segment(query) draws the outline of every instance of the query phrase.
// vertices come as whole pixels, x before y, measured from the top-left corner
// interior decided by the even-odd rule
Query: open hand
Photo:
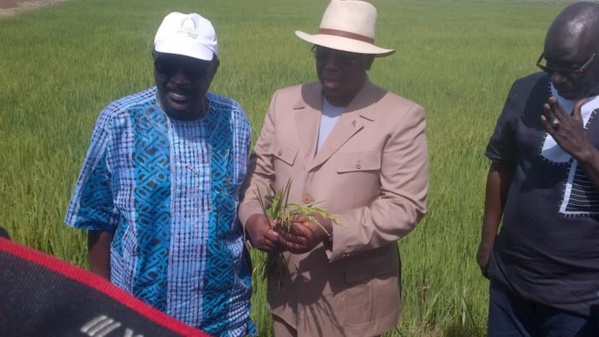
[[[577,100],[572,111],[572,116],[558,103],[556,97],[550,97],[544,107],[544,112],[541,118],[541,122],[548,134],[552,136],[558,145],[565,151],[578,161],[586,161],[591,154],[593,147],[586,135],[581,114],[581,108],[584,103],[584,98]]]

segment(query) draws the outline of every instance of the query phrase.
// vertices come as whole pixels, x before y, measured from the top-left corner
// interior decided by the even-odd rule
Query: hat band
[[[372,44],[374,44],[374,39],[366,36],[349,32],[339,30],[323,28],[321,28],[317,31],[321,34],[331,35],[348,38],[365,42]]]

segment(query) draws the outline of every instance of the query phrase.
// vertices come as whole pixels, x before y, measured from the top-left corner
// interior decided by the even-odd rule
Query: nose
[[[560,71],[555,71],[550,75],[550,79],[551,81],[556,87],[568,81],[567,77],[559,72]]]
[[[170,78],[169,80],[178,83],[190,83],[191,81],[191,79],[184,73],[182,69],[178,69]]]
[[[323,66],[323,68],[330,69],[341,69],[341,66],[340,61],[338,56],[334,54],[329,54],[331,55],[328,55],[322,64]]]

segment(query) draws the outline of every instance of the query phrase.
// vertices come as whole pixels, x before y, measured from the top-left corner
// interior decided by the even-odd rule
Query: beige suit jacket
[[[271,277],[268,293],[268,302],[273,313],[297,329],[299,336],[375,336],[396,327],[401,309],[400,286],[400,260],[396,243],[413,229],[425,213],[428,182],[428,158],[423,107],[367,82],[341,116],[320,150],[316,151],[323,99],[320,82],[281,89],[274,94],[251,160],[252,166],[246,186],[245,195],[239,209],[239,217],[243,225],[252,214],[263,213],[256,195],[259,188],[262,196],[267,196],[269,187],[279,190],[291,179],[290,202],[307,203],[318,201],[320,206],[339,216],[342,225],[334,225],[332,244],[321,244],[309,253],[298,255],[287,254],[290,275],[279,287]]]

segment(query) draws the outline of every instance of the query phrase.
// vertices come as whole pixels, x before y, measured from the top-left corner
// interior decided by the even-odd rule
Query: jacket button
[[[306,204],[308,204],[313,200],[309,197],[311,196],[306,195],[303,198],[303,202]]]

